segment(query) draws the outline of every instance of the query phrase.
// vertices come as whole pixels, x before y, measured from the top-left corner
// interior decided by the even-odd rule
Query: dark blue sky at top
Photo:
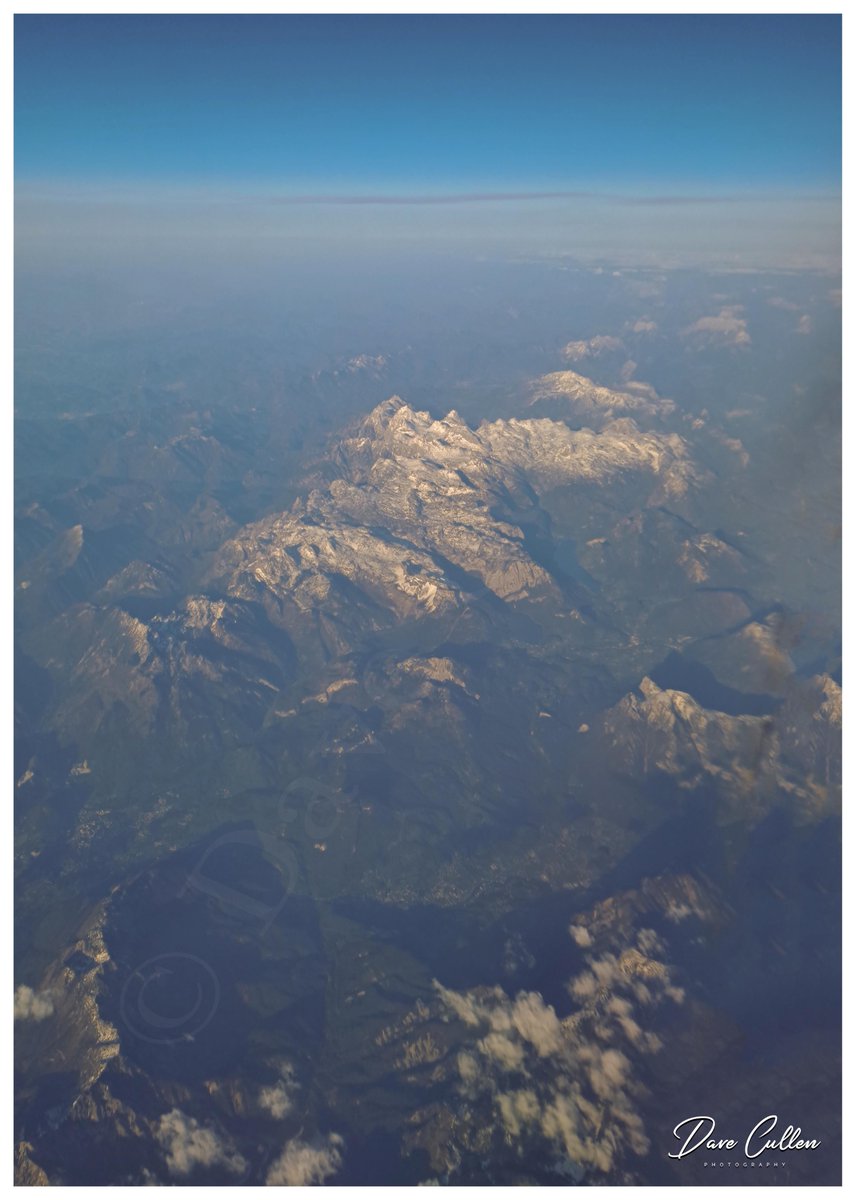
[[[618,190],[837,189],[840,179],[840,18],[827,16],[591,17],[234,17],[214,16],[18,16],[15,23],[16,169],[18,180],[192,182],[277,185],[286,190],[352,193],[602,187]]]

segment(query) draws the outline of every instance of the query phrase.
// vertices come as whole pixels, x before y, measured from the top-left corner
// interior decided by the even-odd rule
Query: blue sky
[[[836,17],[423,17],[17,16],[16,23],[16,174],[19,181],[276,186],[283,194],[406,195],[459,192],[600,189],[644,195],[770,190],[798,192],[837,191],[840,185],[840,19]]]

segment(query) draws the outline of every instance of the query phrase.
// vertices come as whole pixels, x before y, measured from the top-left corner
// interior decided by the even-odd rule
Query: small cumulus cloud
[[[639,931],[637,938],[637,943],[640,950],[647,954],[661,954],[665,951],[662,943],[656,932],[650,929],[644,928]]]
[[[459,1091],[470,1111],[484,1113],[486,1104],[505,1139],[519,1145],[547,1143],[556,1170],[609,1172],[629,1153],[645,1154],[650,1147],[638,1105],[644,1089],[636,1074],[640,1058],[660,1051],[662,1040],[647,1026],[656,1007],[668,999],[679,1004],[684,995],[673,984],[668,966],[656,956],[665,953],[661,940],[651,929],[639,929],[632,944],[592,953],[593,935],[584,924],[571,924],[569,934],[586,953],[586,969],[568,983],[568,991],[580,1007],[563,1021],[538,993],[522,992],[513,997],[497,986],[458,993],[435,982],[435,988],[446,1012],[474,1031],[455,1058]]]
[[[280,1120],[287,1116],[293,1109],[295,1096],[299,1090],[299,1086],[295,1078],[293,1069],[290,1064],[283,1064],[280,1070],[280,1078],[276,1083],[262,1088],[259,1095],[259,1105],[275,1119]]]
[[[541,1108],[538,1097],[533,1089],[521,1089],[498,1094],[497,1099],[497,1104],[502,1122],[506,1129],[515,1137],[519,1136],[525,1126],[536,1122],[541,1117]]]
[[[231,1174],[238,1175],[246,1169],[246,1160],[239,1154],[212,1128],[203,1126],[195,1119],[186,1115],[177,1108],[161,1116],[155,1135],[165,1152],[167,1167],[171,1175],[182,1178],[187,1176],[197,1167],[221,1166]]]
[[[746,319],[740,315],[742,311],[741,306],[726,306],[716,315],[701,317],[682,331],[683,337],[692,337],[710,342],[717,342],[738,346],[745,346],[751,344],[751,337],[748,331]]]
[[[811,316],[807,314],[803,314],[799,320],[795,332],[798,334],[807,335],[813,333],[813,324]]]
[[[21,985],[15,990],[14,1003],[14,1020],[28,1020],[41,1021],[52,1015],[54,1011],[54,1001],[53,994],[48,990],[39,992],[25,985]]]
[[[474,993],[457,993],[435,982],[435,986],[443,1002],[467,1025],[487,1025],[498,1037],[487,1035],[479,1045],[487,1057],[496,1057],[498,1061],[508,1061],[509,1053],[506,1044],[509,1038],[526,1043],[540,1056],[546,1056],[559,1048],[561,1037],[560,1023],[553,1007],[546,1005],[539,993],[521,992],[511,1001],[501,987],[489,989],[481,995]]]
[[[491,1059],[507,1071],[517,1071],[522,1067],[525,1057],[525,1051],[519,1040],[514,1040],[505,1034],[497,1032],[492,1032],[478,1042],[478,1047],[483,1054]]]
[[[340,1135],[333,1133],[312,1143],[296,1138],[287,1143],[282,1153],[269,1169],[265,1182],[267,1186],[310,1186],[322,1184],[340,1169],[342,1162],[342,1150],[344,1143]]]
[[[553,1006],[546,1005],[538,993],[522,993],[516,998],[511,1011],[511,1025],[525,1041],[532,1045],[540,1056],[546,1056],[556,1051],[559,1047],[561,1039],[561,1027]]]
[[[639,318],[631,327],[631,332],[640,335],[654,334],[658,328],[657,322],[646,318]]]
[[[799,311],[799,305],[781,296],[775,295],[767,299],[767,303],[772,307],[786,311]]]

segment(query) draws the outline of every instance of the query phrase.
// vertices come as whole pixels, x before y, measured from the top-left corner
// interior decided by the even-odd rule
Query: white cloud
[[[631,331],[636,334],[651,334],[656,332],[658,328],[657,323],[651,319],[640,318],[631,326]]]
[[[512,1057],[506,1043],[510,1040],[521,1041],[534,1049],[542,1057],[558,1049],[561,1039],[561,1026],[554,1009],[537,993],[520,992],[512,1002],[502,988],[487,989],[480,996],[475,993],[462,994],[446,989],[435,981],[435,987],[443,1002],[467,1025],[486,1025],[497,1036],[487,1035],[479,1045],[487,1056],[508,1064]]]
[[[229,1173],[237,1175],[246,1169],[246,1160],[225,1143],[214,1129],[202,1126],[197,1120],[175,1108],[161,1117],[155,1135],[165,1151],[167,1167],[171,1175],[182,1177],[189,1175],[196,1166],[223,1166]]]
[[[786,311],[798,311],[799,307],[795,302],[787,300],[786,298],[777,295],[768,298],[767,303],[771,306]]]
[[[510,1072],[519,1070],[525,1060],[525,1051],[519,1041],[513,1040],[503,1033],[491,1032],[477,1044],[482,1053]]]
[[[664,953],[664,947],[657,934],[652,930],[648,928],[642,928],[637,935],[637,943],[640,950],[647,954],[660,954]]]
[[[808,314],[803,314],[799,320],[795,332],[799,334],[807,335],[812,333],[813,329],[813,322],[811,316]]]
[[[324,1184],[325,1180],[338,1171],[342,1162],[341,1150],[344,1144],[341,1136],[332,1132],[324,1139],[313,1144],[297,1139],[288,1142],[279,1158],[270,1167],[265,1181],[267,1186],[307,1186]]]
[[[53,994],[49,991],[37,992],[32,988],[21,984],[15,991],[14,1002],[14,1019],[19,1020],[28,1020],[41,1021],[52,1015],[54,1010]]]
[[[559,1020],[552,1006],[545,1004],[541,996],[536,993],[520,993],[515,1001],[511,1013],[512,1024],[524,1040],[532,1045],[540,1056],[546,1056],[558,1050],[561,1038],[561,1029]]]
[[[293,1069],[290,1064],[285,1063],[280,1070],[280,1079],[274,1084],[262,1088],[259,1095],[259,1105],[277,1120],[282,1119],[292,1111],[294,1106],[294,1098],[299,1090],[299,1086],[295,1078]]]
[[[458,1087],[466,1106],[459,1118],[488,1121],[490,1112],[510,1145],[547,1139],[557,1171],[567,1166],[604,1173],[614,1169],[628,1153],[642,1155],[650,1148],[637,1102],[644,1090],[635,1073],[639,1059],[663,1048],[654,1030],[644,1028],[656,1006],[669,1000],[680,1003],[684,994],[672,985],[668,966],[655,956],[665,952],[660,940],[651,929],[640,929],[632,943],[618,943],[615,950],[586,954],[586,969],[567,984],[580,1008],[562,1021],[538,993],[522,992],[512,998],[500,987],[485,987],[461,994],[434,983],[445,1011],[475,1032],[455,1058]],[[590,929],[578,922],[569,927],[571,938],[585,950],[595,943]]]
[[[721,309],[718,315],[701,317],[682,331],[683,337],[699,337],[708,341],[718,341],[733,345],[747,345],[751,343],[751,338],[748,332],[746,319],[740,315],[743,309],[739,306],[726,306]]]

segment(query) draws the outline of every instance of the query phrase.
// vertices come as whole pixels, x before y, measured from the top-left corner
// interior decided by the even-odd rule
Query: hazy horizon
[[[532,253],[619,259],[627,263],[833,268],[840,257],[840,19],[834,16],[488,17],[202,17],[120,16],[16,17],[16,171],[18,243],[21,256],[71,240],[87,252],[125,238],[217,244],[218,239],[268,240],[279,253],[295,242],[319,251],[356,240],[376,250],[411,247],[451,252]]]

